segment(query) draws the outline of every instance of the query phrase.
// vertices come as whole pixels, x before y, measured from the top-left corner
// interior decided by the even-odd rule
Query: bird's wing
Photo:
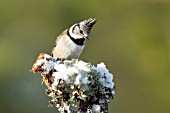
[[[60,39],[66,37],[63,35],[67,35],[67,30],[69,29],[64,30],[58,37],[57,37],[53,47],[52,50],[51,54],[53,57],[53,52],[55,48],[57,45],[57,43]]]

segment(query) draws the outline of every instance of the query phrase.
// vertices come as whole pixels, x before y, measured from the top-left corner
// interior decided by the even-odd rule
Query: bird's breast
[[[76,44],[68,37],[63,37],[65,38],[60,38],[62,39],[58,40],[56,48],[54,49],[53,56],[56,58],[73,59],[75,59],[79,58],[79,57],[82,52],[84,48],[84,45],[81,46]]]

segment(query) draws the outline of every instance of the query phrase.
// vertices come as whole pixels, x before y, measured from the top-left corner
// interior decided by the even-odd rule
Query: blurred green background
[[[0,3],[0,113],[56,113],[56,108],[47,108],[49,98],[45,95],[45,86],[41,84],[41,78],[40,74],[33,75],[33,74],[29,72],[39,53],[44,52],[50,54],[56,37],[58,35],[65,29],[75,23],[91,17],[98,20],[91,33],[90,40],[86,44],[85,50],[82,54],[80,59],[93,63],[94,65],[103,61],[114,75],[114,81],[117,87],[116,91],[116,95],[109,105],[109,113],[170,113],[170,4],[169,0],[111,0],[86,0],[82,1],[78,0],[1,0]]]

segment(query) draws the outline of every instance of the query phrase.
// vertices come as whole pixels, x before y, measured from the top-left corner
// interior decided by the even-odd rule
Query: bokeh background
[[[41,84],[41,78],[40,74],[33,75],[33,74],[29,72],[39,53],[44,52],[50,54],[56,37],[58,35],[65,29],[75,23],[91,17],[97,19],[98,21],[91,32],[90,39],[86,44],[85,50],[82,54],[80,59],[90,62],[94,65],[102,61],[106,63],[107,67],[114,75],[114,81],[117,87],[116,91],[116,95],[109,105],[109,113],[170,113],[170,0],[104,0],[86,0],[82,1],[78,0],[1,0],[0,3],[0,113],[56,113],[56,108],[47,108],[49,98],[45,93],[45,86]]]

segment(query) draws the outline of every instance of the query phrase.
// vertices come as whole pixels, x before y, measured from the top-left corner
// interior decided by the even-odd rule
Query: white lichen
[[[113,76],[106,67],[107,66],[103,63],[97,64],[97,66],[91,65],[91,64],[77,59],[61,61],[54,58],[46,54],[40,54],[31,71],[35,73],[36,72],[40,72],[43,77],[43,81],[46,85],[47,87],[46,94],[51,98],[50,102],[50,106],[56,106],[57,109],[62,113],[74,113],[78,112],[85,113],[107,113],[108,108],[108,104],[110,100],[114,95],[115,94],[114,89]]]

